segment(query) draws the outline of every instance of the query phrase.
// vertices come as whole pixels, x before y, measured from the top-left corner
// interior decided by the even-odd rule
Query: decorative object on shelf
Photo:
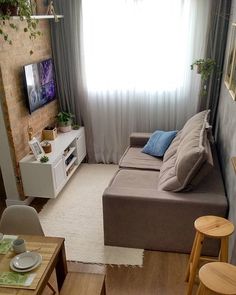
[[[70,147],[67,147],[64,151],[63,155],[66,156],[70,150]]]
[[[57,128],[53,126],[48,126],[44,128],[42,132],[42,136],[44,140],[54,140],[57,136]]]
[[[236,52],[235,48],[236,38],[236,23],[232,23],[231,38],[230,43],[227,60],[227,64],[225,76],[225,81],[224,79],[225,84],[229,91],[231,96],[232,96],[233,100],[236,100],[236,70],[235,72],[236,66]]]
[[[194,68],[194,66],[197,66],[197,73],[201,75],[202,83],[201,95],[205,96],[207,95],[207,81],[209,77],[215,68],[216,67],[216,63],[215,60],[208,58],[206,59],[201,59],[197,60],[190,66],[192,71]]]
[[[37,28],[38,20],[31,18],[32,13],[30,1],[26,0],[0,0],[0,35],[2,36],[3,40],[9,43],[10,44],[12,44],[12,40],[7,32],[7,28],[9,27],[14,30],[18,30],[18,27],[12,19],[11,16],[15,15],[19,16],[19,21],[24,21],[26,25],[24,27],[24,32],[28,34],[30,39],[34,40],[37,36],[41,35],[41,33]],[[30,54],[34,53],[31,49]]]
[[[53,15],[55,20],[55,22],[59,22],[59,20],[55,12],[54,5],[53,6],[53,1],[50,1],[49,5],[48,5],[46,14],[49,15]]]
[[[9,0],[1,0],[0,3],[0,13],[3,15],[18,15],[18,7],[17,2],[12,0],[13,1]]]
[[[45,153],[50,153],[52,151],[52,147],[50,143],[47,141],[43,141],[41,144],[42,147]]]
[[[37,140],[34,136],[30,142],[29,140],[29,145],[36,159],[37,160],[38,160],[43,156],[45,155],[44,151],[38,140]]]
[[[29,125],[27,130],[28,134],[29,141],[31,141],[33,138],[33,130],[32,126]]]
[[[41,164],[42,163],[45,163],[49,161],[49,158],[46,156],[42,156],[40,159]]]
[[[78,130],[80,127],[80,125],[76,124],[75,123],[72,127],[73,130]]]
[[[74,117],[74,115],[68,112],[60,111],[56,117],[58,122],[59,131],[64,132],[68,132],[72,130],[72,121]]]
[[[32,0],[30,1],[31,5],[31,10],[33,15],[37,15],[37,0]]]
[[[72,172],[75,167],[75,164],[73,163],[66,172],[66,175],[69,176],[71,172]]]

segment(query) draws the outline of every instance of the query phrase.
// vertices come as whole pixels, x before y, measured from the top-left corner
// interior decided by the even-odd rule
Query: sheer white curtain
[[[155,0],[84,0],[82,4],[82,28],[85,82],[88,95],[88,106],[92,122],[95,157],[96,161],[107,163],[112,162],[117,163],[120,157],[128,143],[129,134],[134,131],[152,132],[157,129],[169,130],[181,128],[188,117],[196,112],[198,100],[199,78],[189,68],[194,59],[202,58],[205,48],[205,40],[210,1],[200,0],[167,0],[163,1]]]

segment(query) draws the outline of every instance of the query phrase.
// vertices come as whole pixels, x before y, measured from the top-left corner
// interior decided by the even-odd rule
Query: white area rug
[[[102,195],[104,190],[108,185],[118,167],[117,165],[93,164],[82,164],[77,170],[63,190],[56,199],[50,199],[39,214],[40,220],[46,236],[60,236],[65,237],[66,253],[67,260],[89,263],[123,265],[135,265],[142,266],[143,258],[143,249],[136,249],[117,247],[104,246],[103,235],[103,223],[102,200]]]

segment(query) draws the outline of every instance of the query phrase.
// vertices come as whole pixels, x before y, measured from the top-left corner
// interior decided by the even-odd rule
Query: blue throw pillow
[[[162,157],[172,141],[175,137],[177,133],[177,131],[165,131],[157,130],[152,134],[147,143],[142,150],[142,152],[153,156]]]

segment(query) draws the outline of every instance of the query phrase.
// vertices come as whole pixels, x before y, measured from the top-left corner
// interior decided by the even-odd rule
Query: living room
[[[26,1],[32,8],[32,13],[42,17],[36,25],[37,37],[30,40],[25,22],[16,18],[11,21],[18,29],[1,25],[0,29],[5,29],[11,44],[5,38],[0,38],[0,96],[1,100],[0,117],[1,130],[0,161],[2,178],[1,191],[2,212],[9,205],[33,205],[37,210],[46,235],[63,236],[62,228],[49,226],[49,217],[57,223],[67,218],[71,228],[77,215],[82,228],[86,228],[90,221],[102,227],[102,222],[126,231],[127,236],[132,236],[129,231],[130,220],[115,226],[109,214],[103,218],[102,198],[105,188],[113,188],[110,182],[114,175],[115,192],[123,179],[126,188],[134,178],[134,174],[121,175],[126,168],[117,173],[119,161],[130,143],[130,136],[133,132],[152,133],[157,130],[180,131],[189,119],[199,112],[210,109],[209,122],[215,142],[220,168],[221,178],[228,204],[224,216],[236,226],[235,196],[236,192],[235,174],[236,138],[234,127],[236,111],[234,81],[234,61],[232,53],[234,48],[234,24],[236,12],[236,1],[193,1],[152,1],[100,1],[53,1],[38,0]],[[90,272],[106,275],[106,294],[184,294],[187,285],[184,278],[190,251],[176,251],[132,246],[136,253],[122,252],[125,261],[117,262],[96,260],[92,263],[88,258],[75,258],[68,252],[69,271]],[[29,107],[28,95],[25,89],[25,66],[38,64],[49,59],[53,62],[57,90],[56,99],[32,111]],[[51,141],[51,153],[43,153],[36,161],[43,170],[41,175],[31,166],[27,171],[25,157],[33,157],[29,143],[34,137],[37,143],[44,139],[42,133],[46,126],[56,126],[56,117],[61,110],[73,114],[73,130],[62,135],[59,131],[56,139]],[[60,181],[56,188],[50,189],[50,166],[59,154],[66,152],[68,147],[70,152],[78,158],[67,169],[69,177]],[[197,73],[198,61],[213,61],[213,67],[207,79]],[[236,234],[231,234],[229,241],[229,262],[236,265]],[[99,195],[100,221],[93,212],[94,195]],[[87,220],[79,219],[88,207],[91,211]],[[141,181],[152,175],[148,173],[140,177],[139,185],[148,185]],[[103,200],[108,201],[114,193],[107,190]],[[115,245],[105,236],[109,247],[120,246],[118,241]],[[75,194],[82,197],[76,202],[72,199],[66,199]],[[69,243],[74,244],[74,240],[66,237],[66,252]],[[138,257],[138,263],[127,260],[133,255]],[[114,219],[119,219],[113,212],[114,208],[108,207]],[[42,155],[46,156],[46,163],[39,162]],[[121,217],[126,203],[121,203]],[[210,173],[202,181],[207,184]],[[105,226],[106,235],[112,231]],[[194,235],[194,224],[188,224],[191,228]],[[131,187],[123,195],[131,193]],[[57,141],[61,138],[60,149]],[[136,194],[141,195],[142,187]],[[83,253],[82,246],[77,251]],[[123,188],[118,188],[120,195]],[[65,228],[65,234],[70,231]],[[207,191],[208,195],[214,192]]]

